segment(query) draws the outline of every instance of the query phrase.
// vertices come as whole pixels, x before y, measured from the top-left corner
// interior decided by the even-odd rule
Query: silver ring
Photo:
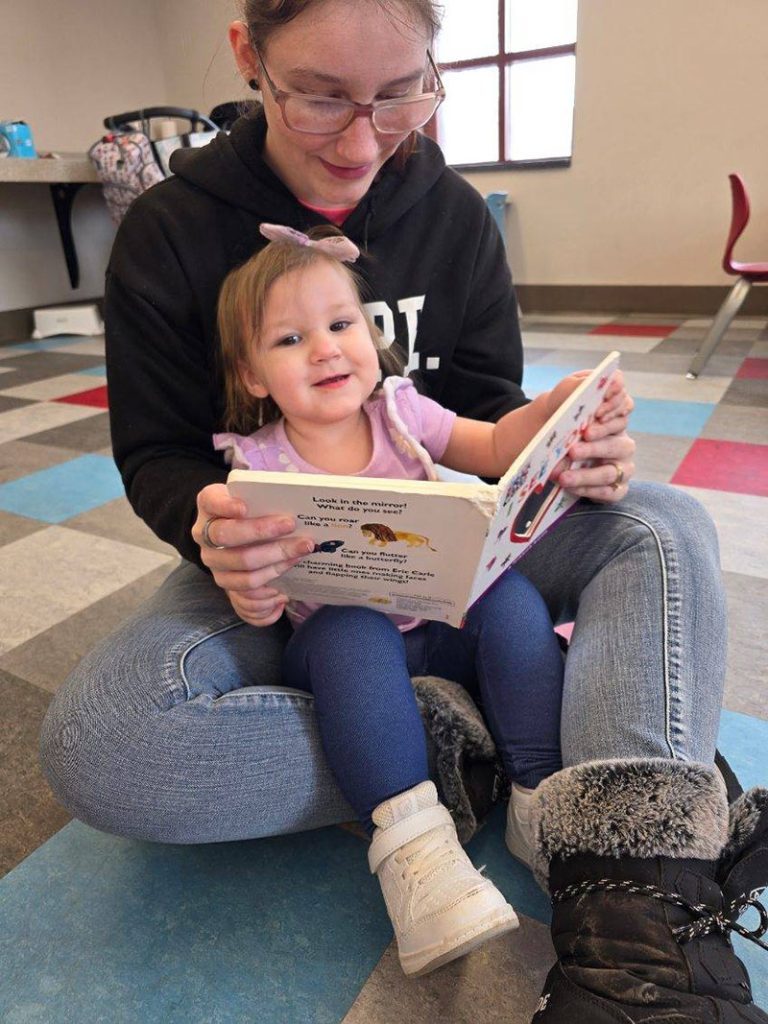
[[[212,540],[209,532],[211,524],[215,521],[222,517],[210,517],[205,522],[202,529],[202,544],[210,549],[221,550],[226,549],[227,546],[222,544],[215,544]]]

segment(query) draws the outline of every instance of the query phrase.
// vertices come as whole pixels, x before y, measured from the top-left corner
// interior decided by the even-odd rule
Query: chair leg
[[[686,375],[688,379],[696,379],[720,342],[744,301],[752,283],[746,277],[739,277],[725,299],[699,349],[691,363]]]

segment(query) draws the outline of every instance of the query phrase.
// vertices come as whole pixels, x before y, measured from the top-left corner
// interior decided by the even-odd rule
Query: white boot
[[[507,848],[514,857],[530,868],[532,864],[533,852],[533,834],[530,819],[531,802],[535,791],[513,783],[508,804],[505,837]]]
[[[450,813],[438,801],[434,783],[425,782],[380,804],[372,813],[375,830],[368,857],[371,871],[378,876],[397,942],[401,966],[407,975],[421,975],[465,954],[487,940],[518,927],[518,919],[513,909],[491,882],[476,870],[460,845]]]

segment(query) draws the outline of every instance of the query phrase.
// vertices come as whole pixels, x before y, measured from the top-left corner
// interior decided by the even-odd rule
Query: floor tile
[[[756,379],[764,380],[768,379],[768,358],[761,358],[747,357],[739,369],[736,375],[737,378]]]
[[[40,727],[51,696],[5,671],[0,670],[0,821],[0,876],[4,875],[46,841],[69,821],[69,816],[55,801],[39,767],[37,754]]]
[[[592,314],[578,314],[574,313],[562,314],[548,314],[536,313],[534,314],[524,314],[522,321],[523,326],[549,325],[557,325],[565,323],[575,325],[581,330],[586,326],[595,326],[609,322],[613,319],[610,315]]]
[[[40,401],[49,401],[83,390],[88,381],[84,381],[82,374],[77,373],[52,377],[0,390],[0,396]],[[103,381],[107,381],[104,376]]]
[[[22,358],[10,360],[9,356],[5,356],[5,366],[13,366],[13,374],[3,375],[3,387],[9,387],[55,376],[78,372],[103,363],[103,354],[90,355],[63,351],[49,352],[35,352],[27,352]],[[2,348],[0,348],[0,358],[2,358]]]
[[[561,366],[553,366],[537,363],[525,367],[523,382],[523,387],[528,397],[533,397],[552,388],[565,376],[583,367],[579,365]]]
[[[7,544],[41,530],[46,527],[38,521],[30,519],[0,510],[0,546]]]
[[[715,404],[719,402],[730,386],[731,377],[702,376],[695,381],[689,381],[680,375],[657,372],[631,370],[623,366],[626,388],[634,398]]]
[[[0,509],[49,523],[58,523],[123,495],[124,491],[121,478],[112,460],[96,455],[88,454],[0,485]]]
[[[0,445],[0,483],[26,475],[76,457],[81,452],[63,447],[44,447],[38,444],[30,443],[26,439],[8,442]]]
[[[750,332],[759,331],[765,329],[768,322],[765,317],[748,318],[750,317],[735,317],[729,326],[729,332],[738,331],[746,331]],[[691,318],[684,322],[686,327],[706,330],[711,326],[713,318]]]
[[[105,455],[112,461],[111,441],[109,415],[98,408],[83,407],[89,409],[91,415],[60,427],[40,431],[25,438],[30,444],[48,447],[55,449],[61,446],[69,450],[73,449],[98,455]]]
[[[529,1024],[537,1005],[546,975],[555,957],[547,926],[522,916],[520,929],[487,944],[472,954],[422,978],[404,980],[393,942],[370,976],[349,1012],[343,1019],[343,1024],[475,1024]]]
[[[694,497],[706,508],[716,525],[719,537],[721,566],[724,571],[762,578],[768,577],[768,533],[765,528],[768,517],[768,499],[744,494],[733,494],[721,491],[689,487],[680,487]]]
[[[739,441],[759,445],[768,445],[768,411],[764,408],[729,405],[719,405],[707,422],[699,437],[732,441]]]
[[[724,579],[728,603],[729,639],[725,705],[728,709],[768,720],[768,623],[758,610],[768,608],[768,579],[725,572]]]
[[[602,352],[604,355],[615,349],[621,352],[633,352],[646,353],[652,350],[659,340],[652,338],[613,336],[604,336],[550,332],[531,332],[530,337],[523,330],[523,342],[526,347],[529,343],[536,348],[564,349],[578,352],[582,350]]]
[[[0,668],[44,690],[54,693],[83,657],[101,640],[120,627],[154,594],[176,563],[169,561],[109,595],[91,604],[0,656]]]
[[[167,562],[167,557],[147,550],[55,526],[0,547],[0,595],[6,609],[0,644],[1,655]]]
[[[693,390],[699,382],[726,377],[733,377],[744,358],[738,354],[726,355],[719,352],[713,355],[707,364],[706,371],[695,381],[688,380],[686,376],[692,357],[685,353],[675,352],[671,346],[665,346],[663,350],[656,349],[651,353],[622,353],[622,368],[626,371],[638,371],[672,375],[682,381],[681,387]]]
[[[127,501],[121,497],[66,520],[64,524],[68,529],[74,529],[156,551],[174,558],[179,557],[173,547],[160,540],[142,520],[135,514]]]
[[[98,409],[82,406],[65,405],[54,403],[38,403],[0,413],[0,445],[49,429],[59,428],[73,422],[98,414]]]
[[[4,394],[0,392],[0,413],[24,407],[30,404],[29,400],[18,397],[4,395]]]
[[[632,430],[643,433],[695,438],[704,427],[714,409],[714,404],[684,401],[671,401],[643,398],[637,398],[631,418]]]
[[[72,821],[0,882],[0,959],[4,966],[0,982],[0,1019],[9,1024],[39,1020],[45,1024],[213,1024],[335,1024],[343,1018],[391,939],[391,930],[376,879],[369,873],[364,844],[341,829],[331,828],[286,837],[200,846],[176,846],[135,842],[100,833]],[[45,900],[29,899],[32,893],[45,893]]]
[[[106,382],[106,364],[102,363],[91,368],[79,371],[79,375],[84,376],[89,376],[102,377]]]
[[[768,445],[759,445],[730,441],[699,438],[694,441],[672,479],[672,483],[695,487],[768,497]]]
[[[634,457],[636,469],[635,477],[639,480],[668,483],[690,447],[692,439],[662,435],[647,434],[635,430],[630,418],[630,432],[637,445]]]
[[[674,335],[660,341],[655,351],[685,353],[692,359],[693,355],[698,352],[704,339],[706,332],[684,328],[676,331]],[[752,336],[744,332],[728,333],[720,342],[716,350],[717,354],[745,358],[754,344]],[[706,365],[701,375],[706,375],[709,371]]]
[[[607,335],[618,337],[663,338],[667,337],[677,329],[678,324],[628,323],[624,324],[613,321],[613,322],[595,327],[588,333],[592,335]]]
[[[722,399],[723,404],[730,405],[753,406],[765,409],[768,402],[768,382],[758,379],[735,379],[725,393]]]
[[[80,405],[94,406],[100,408],[107,408],[108,404],[107,387],[104,385],[99,387],[89,389],[57,398],[55,401]]]
[[[768,359],[768,340],[764,339],[760,339],[751,346],[748,355],[751,357],[762,359]]]

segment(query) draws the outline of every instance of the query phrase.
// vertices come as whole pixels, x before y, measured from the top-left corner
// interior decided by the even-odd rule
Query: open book
[[[244,500],[251,516],[289,512],[297,521],[297,532],[315,539],[315,551],[285,573],[275,585],[292,598],[317,603],[368,606],[387,613],[422,617],[460,626],[468,609],[512,563],[561,518],[576,500],[548,478],[593,418],[602,400],[604,389],[620,358],[613,352],[585,379],[525,447],[498,484],[407,480],[241,470],[232,470],[227,478],[230,492]]]

